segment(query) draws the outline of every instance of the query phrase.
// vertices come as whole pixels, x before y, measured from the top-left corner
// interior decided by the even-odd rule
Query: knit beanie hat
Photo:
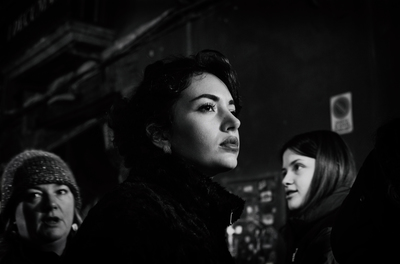
[[[73,194],[75,201],[75,207],[79,210],[81,206],[81,199],[79,190],[72,172],[66,163],[58,156],[52,153],[40,150],[26,150],[13,158],[6,166],[2,176],[1,195],[1,213],[5,212],[11,208],[8,209],[10,202],[18,197],[20,192],[38,184],[62,184],[68,186]]]

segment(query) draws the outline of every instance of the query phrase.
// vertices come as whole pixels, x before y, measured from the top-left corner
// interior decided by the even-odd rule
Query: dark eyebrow
[[[301,160],[302,159],[295,159],[297,160],[292,160],[294,161],[290,162],[289,167]],[[280,169],[283,170],[287,170],[284,168]]]
[[[192,102],[199,99],[203,98],[207,98],[212,100],[215,101],[219,101],[219,97],[216,96],[211,94],[204,94],[200,95],[196,97],[189,101]]]
[[[203,94],[201,95],[200,95],[190,100],[189,102],[192,102],[199,99],[203,98],[207,98],[217,102],[221,99],[220,98],[214,95],[210,94]],[[234,101],[233,99],[229,101],[229,105],[234,105]]]
[[[293,160],[289,165],[292,165],[298,162],[300,159],[295,159],[297,160]]]

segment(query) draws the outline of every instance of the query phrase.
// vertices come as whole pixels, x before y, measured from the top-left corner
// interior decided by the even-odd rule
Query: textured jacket
[[[344,188],[336,191],[335,193],[328,197],[315,208],[307,214],[297,218],[290,218],[283,230],[283,236],[286,243],[286,259],[285,263],[312,264],[330,264],[337,263],[333,255],[330,242],[330,238],[332,227],[334,223],[337,212],[341,204],[347,195],[349,190]]]
[[[80,228],[67,255],[70,263],[74,263],[78,260],[84,263],[234,263],[227,246],[226,239],[226,229],[229,225],[240,217],[244,204],[243,200],[227,191],[217,183],[199,173],[181,162],[170,157],[161,164],[150,166],[145,170],[132,170],[130,175],[126,181],[104,196],[90,211]]]

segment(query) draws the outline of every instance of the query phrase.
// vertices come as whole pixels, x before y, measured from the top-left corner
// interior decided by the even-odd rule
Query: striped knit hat
[[[40,150],[26,150],[13,158],[6,166],[2,176],[1,195],[1,213],[11,209],[9,206],[15,202],[14,199],[18,198],[20,192],[35,185],[42,184],[51,184],[53,183],[65,185],[69,187],[74,196],[75,202],[75,207],[79,210],[81,206],[81,199],[79,190],[72,172],[66,163],[58,156],[52,153]]]

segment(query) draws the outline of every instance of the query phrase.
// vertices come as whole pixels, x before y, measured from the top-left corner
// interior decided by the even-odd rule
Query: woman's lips
[[[237,152],[239,151],[239,142],[238,138],[232,136],[227,138],[219,145],[223,148],[230,151]]]
[[[293,197],[297,192],[296,190],[287,190],[286,193],[286,199],[289,199]]]
[[[46,224],[48,226],[57,226],[60,221],[60,218],[56,217],[46,217],[42,219],[42,222]]]

